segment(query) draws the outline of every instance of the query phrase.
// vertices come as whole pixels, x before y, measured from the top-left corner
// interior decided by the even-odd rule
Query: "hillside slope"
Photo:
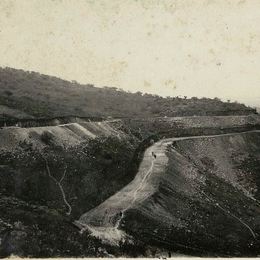
[[[132,179],[142,158],[142,150],[149,145],[149,138],[162,138],[167,132],[168,136],[196,135],[205,132],[217,132],[228,131],[228,127],[240,132],[244,126],[253,127],[260,123],[260,117],[255,116],[215,117],[156,118],[156,119],[92,121],[86,121],[74,118],[75,123],[68,123],[55,125],[59,120],[51,120],[52,126],[43,126],[49,122],[28,121],[34,127],[5,127],[0,130],[0,156],[1,162],[0,166],[1,190],[27,200],[35,201],[66,211],[66,206],[63,202],[57,186],[46,174],[46,158],[52,171],[59,180],[67,168],[67,176],[64,180],[65,191],[69,192],[74,206],[73,214],[79,214],[95,206]],[[219,130],[222,125],[225,130]],[[104,190],[103,185],[108,185]],[[98,190],[98,196],[94,195]],[[54,191],[49,194],[48,190]],[[43,180],[45,184],[41,185]],[[27,124],[24,120],[23,124]]]
[[[74,120],[78,123],[70,123],[59,125],[21,128],[17,127],[4,127],[0,132],[0,257],[6,257],[10,255],[44,257],[63,256],[110,256],[99,239],[90,238],[88,234],[80,235],[77,228],[71,223],[83,213],[96,206],[130,182],[136,172],[134,156],[140,141],[125,129],[121,127],[122,122],[114,121],[91,122],[82,120]],[[115,255],[119,254],[119,249],[108,248]],[[125,251],[121,247],[120,255]],[[36,122],[30,120],[30,124]]]
[[[130,181],[133,176],[131,161],[139,142],[137,138],[119,129],[118,122],[91,122],[71,123],[57,126],[35,127],[28,128],[10,127],[0,129],[0,193],[13,196],[28,202],[38,203],[60,211],[65,213],[68,209],[68,203],[72,207],[72,215],[75,216],[96,205],[115,192]],[[59,182],[62,178],[63,193],[67,194],[67,204],[62,193]]]
[[[108,121],[96,122],[86,122],[82,121],[81,123],[69,123],[55,126],[33,127],[26,128],[14,127],[7,127],[0,130],[0,138],[1,136],[0,144],[1,150],[3,149],[7,150],[16,149],[23,142],[30,144],[34,148],[42,149],[51,142],[57,146],[67,147],[79,145],[84,141],[98,137],[104,136],[102,137],[114,136],[120,138],[125,137],[124,133],[116,128],[116,124],[110,123]]]
[[[202,175],[207,175],[195,165],[186,168],[187,158],[181,158],[178,169],[174,169],[180,177],[176,179],[171,170],[172,165],[176,167],[175,162],[178,158],[168,148],[168,141],[164,141],[165,137],[186,138],[177,142],[188,142],[188,138],[196,135],[223,134],[233,132],[232,136],[249,135],[256,139],[251,141],[246,140],[248,146],[253,147],[251,152],[257,155],[258,144],[257,139],[258,133],[239,134],[240,132],[259,129],[260,117],[256,115],[249,116],[164,118],[114,119],[102,121],[71,117],[51,119],[42,119],[18,120],[18,125],[25,127],[12,126],[0,128],[0,256],[12,255],[41,257],[54,256],[124,256],[155,256],[154,252],[161,256],[164,250],[193,255],[221,255],[224,251],[231,255],[255,255],[257,251],[251,250],[225,251],[220,245],[214,250],[203,251],[201,235],[189,242],[190,229],[182,229],[186,236],[178,229],[166,227],[159,220],[169,224],[169,219],[180,224],[183,220],[194,223],[206,218],[205,211],[198,206],[198,215],[189,220],[194,208],[188,201],[194,198],[187,197],[184,203],[181,190],[186,181],[183,177],[191,167]],[[248,206],[256,195],[252,180],[248,183],[240,178],[240,186],[234,184],[233,188],[250,200]],[[78,228],[86,227],[84,223],[74,222],[81,216],[88,216],[83,222],[90,221],[94,228],[80,234]],[[258,171],[258,161],[250,160],[242,166],[245,172]],[[233,149],[244,151],[245,147],[240,145],[241,141],[237,144],[236,139],[228,147],[229,155]],[[199,158],[199,150],[208,149],[211,145],[206,143],[195,152],[195,147],[191,151],[195,155],[194,162]],[[214,174],[218,177],[219,190],[231,190],[220,182],[221,169]],[[182,210],[183,203],[185,204],[184,216],[179,221],[174,209]],[[243,216],[242,220],[257,234],[257,229]],[[221,149],[226,149],[227,136],[215,137],[224,139]],[[188,146],[178,151],[184,155],[190,150]],[[177,240],[166,233],[172,229]],[[156,185],[146,186],[151,177]],[[122,238],[128,241],[132,240],[134,244],[122,243]],[[212,151],[221,145],[215,142],[212,147]],[[246,240],[249,231],[243,226]],[[120,193],[121,189],[129,191],[128,195]],[[136,189],[129,190],[132,180]],[[155,226],[167,232],[150,229]],[[156,149],[152,144],[161,139]],[[138,175],[139,164],[144,173]],[[112,244],[103,243],[104,240],[111,242],[112,237]],[[103,225],[95,226],[98,220]],[[151,152],[156,153],[156,159],[152,156]],[[215,163],[221,165],[221,158]],[[208,224],[211,229],[214,223]],[[205,158],[201,162],[208,163]],[[210,164],[206,169],[212,169]],[[102,236],[107,231],[107,237]],[[209,153],[212,158],[216,155]],[[193,229],[197,230],[195,223]],[[174,206],[180,203],[180,207]]]
[[[229,134],[214,136],[192,137],[166,139],[158,142],[146,150],[145,156],[138,173],[133,181],[116,194],[94,209],[82,215],[77,224],[108,243],[117,243],[121,240],[144,241],[151,244],[165,247],[170,251],[203,256],[255,256],[259,254],[260,228],[259,211],[260,213],[259,182],[258,174],[260,167],[260,131]]]
[[[12,110],[15,109],[17,113],[17,117],[20,118],[24,115],[28,117],[49,117],[72,116],[79,116],[86,117],[90,116],[105,117],[109,116],[118,117],[141,117],[164,116],[214,115],[245,115],[255,113],[255,110],[238,103],[221,102],[218,98],[213,99],[205,98],[199,99],[195,97],[190,99],[185,98],[173,97],[164,98],[154,95],[138,93],[130,93],[114,88],[97,88],[92,85],[82,85],[75,82],[70,82],[57,78],[33,72],[27,72],[10,68],[0,68],[0,114],[3,119],[16,117]]]

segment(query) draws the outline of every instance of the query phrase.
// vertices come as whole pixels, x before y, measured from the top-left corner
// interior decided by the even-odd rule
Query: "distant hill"
[[[181,116],[204,115],[246,115],[257,112],[255,110],[244,105],[234,102],[223,102],[217,98],[214,99],[204,98],[199,99],[195,97],[190,99],[186,98],[172,97],[163,98],[157,95],[145,94],[139,92],[135,93],[131,93],[109,87],[99,88],[89,84],[83,85],[74,81],[70,82],[51,76],[43,75],[39,73],[20,70],[9,68],[0,68],[0,118],[25,118],[42,117],[77,116],[86,117],[90,116],[103,117],[111,116],[114,117],[143,117],[166,116]]]

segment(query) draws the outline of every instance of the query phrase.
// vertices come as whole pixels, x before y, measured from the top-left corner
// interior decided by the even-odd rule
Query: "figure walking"
[[[156,160],[156,155],[153,151],[152,154],[152,155]]]

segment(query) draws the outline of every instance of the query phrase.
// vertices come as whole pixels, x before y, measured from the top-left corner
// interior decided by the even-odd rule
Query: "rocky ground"
[[[259,132],[237,133],[256,128],[259,120],[256,116],[230,118],[217,117],[207,121],[204,117],[179,119],[163,118],[127,121],[121,120],[112,120],[108,122],[83,122],[50,127],[12,128],[0,129],[1,144],[0,157],[0,257],[12,255],[41,257],[58,256],[153,256],[181,254],[203,256],[257,256],[259,240],[259,182],[258,178],[260,155]],[[134,179],[137,175],[136,190],[129,189],[129,196],[120,196],[113,205],[126,201],[114,211],[108,223],[124,233],[128,239],[128,244],[119,239],[116,243],[104,243],[102,236],[93,236],[93,230],[86,229],[80,233],[81,226],[76,223],[80,216],[92,216],[91,223],[104,221],[105,214],[98,214],[103,204],[107,205],[110,213],[113,208],[108,202],[122,189],[127,189],[129,183]],[[222,133],[222,137],[190,138],[166,142],[162,151],[154,149],[153,143],[166,137],[201,134],[204,130],[206,135]],[[144,169],[142,176],[137,174],[139,166]],[[233,127],[234,132],[230,135],[224,135]]]

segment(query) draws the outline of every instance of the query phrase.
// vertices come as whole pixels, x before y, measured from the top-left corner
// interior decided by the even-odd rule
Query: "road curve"
[[[222,136],[231,136],[245,134],[245,133],[260,132],[260,130],[256,130],[252,131],[214,135],[207,135],[172,138],[163,139],[155,143],[146,150],[138,171],[133,181],[101,204],[97,207],[87,212],[81,216],[79,220],[74,223],[76,225],[80,228],[82,233],[86,230],[90,231],[92,235],[98,237],[106,243],[114,245],[118,245],[120,241],[130,239],[124,231],[120,228],[126,212],[130,209],[135,208],[137,204],[142,202],[156,191],[156,176],[163,174],[167,165],[168,159],[166,152],[168,145],[175,141],[190,139],[211,138]],[[154,153],[156,157],[155,159]]]

